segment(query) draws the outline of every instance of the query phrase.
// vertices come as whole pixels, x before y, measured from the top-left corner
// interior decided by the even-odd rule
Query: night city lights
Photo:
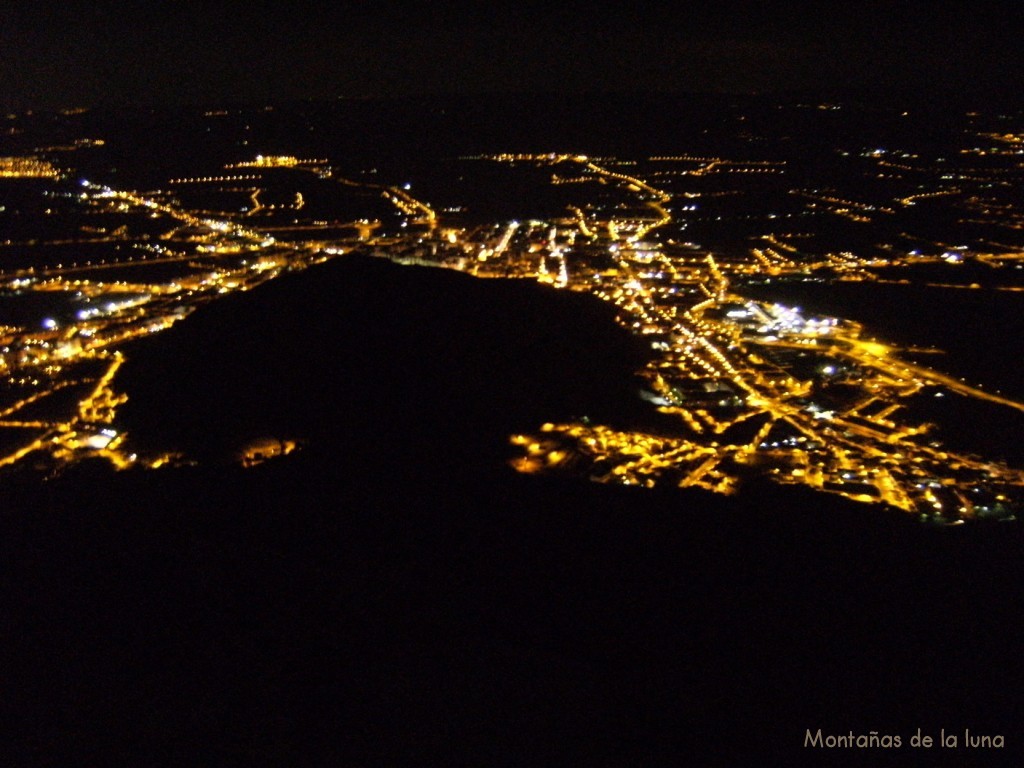
[[[739,0],[651,5],[376,3],[0,3],[0,661],[0,766],[717,766],[874,765],[1024,765],[1024,376],[1024,79],[1015,8],[995,3],[766,4]]]

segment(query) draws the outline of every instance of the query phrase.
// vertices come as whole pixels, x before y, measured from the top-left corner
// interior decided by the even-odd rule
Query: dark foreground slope
[[[849,760],[803,749],[804,731],[902,734],[905,745],[916,729],[1002,733],[1008,746],[978,763],[991,766],[1020,748],[1022,667],[1016,621],[1022,607],[1020,531],[1014,526],[929,530],[879,511],[790,489],[754,487],[737,499],[592,485],[513,475],[465,428],[438,430],[479,417],[486,429],[505,429],[507,416],[488,416],[488,406],[513,409],[501,375],[521,389],[529,374],[502,368],[478,331],[461,333],[463,389],[458,399],[428,373],[456,327],[494,328],[519,368],[527,354],[498,329],[534,315],[564,320],[562,298],[524,287],[475,286],[456,275],[387,269],[357,263],[235,302],[229,314],[197,313],[162,345],[235,333],[241,349],[257,333],[267,347],[250,353],[291,360],[261,382],[262,389],[280,386],[300,367],[308,396],[329,398],[299,408],[328,422],[258,423],[258,428],[311,429],[306,450],[246,471],[225,466],[113,474],[85,469],[40,488],[5,487],[0,525],[0,582],[3,616],[2,748],[10,764],[575,765],[914,764],[908,745],[890,755],[853,750]],[[419,340],[402,354],[404,385],[376,374],[376,355],[349,355],[344,402],[375,402],[371,386],[393,386],[387,397],[421,397],[414,408],[404,401],[373,449],[357,450],[376,425],[328,415],[339,402],[294,350],[288,318],[305,310],[280,300],[308,281],[365,296],[404,295],[405,303],[388,308],[386,322]],[[606,316],[577,324],[574,341],[591,356],[603,353],[607,382],[537,366],[544,393],[562,393],[542,409],[570,408],[574,396],[612,402],[627,386],[629,348],[584,346],[614,331]],[[239,400],[230,371],[202,372],[182,357],[178,381],[200,374],[224,409],[265,405],[258,386]],[[493,298],[492,289],[507,292],[490,319],[448,317],[441,309]],[[255,410],[221,424],[226,445],[247,419],[265,418]],[[355,345],[339,325],[321,339],[325,349]],[[147,386],[141,371],[131,382],[141,409]],[[400,287],[412,277],[432,290],[409,293]],[[949,764],[970,762],[962,745]]]

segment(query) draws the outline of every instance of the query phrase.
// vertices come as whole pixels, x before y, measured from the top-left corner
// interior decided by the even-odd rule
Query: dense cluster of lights
[[[1019,494],[1024,473],[997,463],[951,452],[923,438],[930,425],[898,421],[902,404],[929,386],[1024,411],[1024,405],[900,359],[899,350],[863,337],[858,324],[807,315],[797,308],[747,301],[731,292],[738,277],[787,275],[824,266],[847,279],[874,279],[865,269],[878,261],[846,250],[810,258],[794,244],[805,232],[760,234],[745,255],[710,253],[692,243],[663,242],[657,230],[687,225],[677,217],[697,211],[696,204],[674,202],[706,194],[690,191],[671,193],[648,180],[675,170],[658,170],[649,175],[617,170],[637,163],[570,153],[480,155],[471,159],[551,169],[550,183],[617,196],[615,205],[570,204],[563,219],[514,221],[471,229],[444,223],[431,205],[412,194],[412,184],[389,185],[344,179],[320,161],[268,155],[228,167],[305,172],[382,196],[400,216],[400,235],[377,236],[380,220],[355,222],[358,242],[324,244],[311,240],[282,253],[268,229],[249,224],[273,209],[300,211],[307,203],[300,191],[291,203],[264,204],[260,187],[245,188],[250,205],[230,216],[187,210],[168,193],[138,193],[82,182],[81,200],[113,212],[141,211],[167,220],[170,230],[159,242],[140,244],[109,265],[101,261],[0,275],[11,290],[76,290],[86,298],[74,321],[52,319],[39,330],[5,329],[0,372],[32,390],[0,411],[0,426],[36,431],[34,438],[0,460],[5,467],[40,449],[68,463],[84,455],[103,455],[119,467],[141,462],[154,467],[177,459],[170,455],[139,459],[116,426],[116,409],[123,400],[113,386],[123,341],[168,327],[200,303],[237,290],[247,290],[283,271],[344,253],[359,246],[402,263],[452,267],[483,277],[522,277],[593,295],[616,306],[621,324],[648,340],[657,357],[640,373],[647,386],[643,396],[679,426],[671,436],[619,430],[586,421],[544,425],[537,434],[513,436],[522,453],[514,465],[526,472],[584,472],[597,481],[644,485],[667,483],[729,493],[751,474],[948,519],[984,515]],[[803,212],[770,212],[760,218],[779,219],[821,210],[861,223],[894,214],[893,208],[841,197],[830,189],[789,190],[809,202]],[[101,281],[103,268],[199,259],[216,264],[206,271],[159,284]],[[705,174],[784,172],[785,163],[682,155],[649,158],[648,163],[691,163],[671,185]],[[87,387],[75,413],[55,422],[25,417],[33,405],[69,386]],[[247,466],[294,451],[302,441],[274,439],[242,448],[238,459]],[[176,178],[173,185],[257,181],[261,175],[231,174]],[[106,367],[100,375],[64,379],[51,372],[55,365],[75,366],[89,361]],[[815,398],[817,390],[838,381],[857,394],[841,404]],[[902,173],[894,158],[913,160],[916,156],[874,148],[863,156]],[[901,205],[961,192],[957,189],[932,189],[897,199]],[[893,255],[889,265],[964,256],[956,248],[931,257]],[[35,158],[0,158],[0,169],[37,169]],[[992,266],[1018,260],[1021,254],[971,254]],[[317,220],[299,227],[313,232],[339,224]],[[970,203],[987,216],[996,204],[978,199]],[[798,366],[808,354],[818,361],[812,374]],[[991,137],[1016,148],[1016,136]]]
[[[746,301],[729,293],[729,274],[781,274],[814,266],[799,260],[798,248],[776,235],[765,235],[765,247],[751,249],[752,261],[723,264],[708,253],[703,270],[683,276],[671,257],[658,248],[639,251],[635,241],[671,220],[659,204],[661,216],[638,225],[612,217],[602,220],[571,207],[579,233],[614,259],[617,269],[599,274],[573,271],[564,249],[547,245],[547,252],[570,265],[561,283],[574,290],[586,290],[620,308],[620,321],[634,332],[671,340],[651,344],[661,355],[642,373],[651,390],[648,399],[679,420],[681,436],[669,437],[615,430],[587,422],[546,425],[537,436],[516,435],[512,442],[525,450],[513,465],[523,472],[586,471],[594,480],[647,486],[667,482],[730,494],[745,473],[765,474],[783,483],[802,484],[864,502],[884,502],[904,510],[951,521],[990,513],[1024,485],[1024,472],[971,456],[958,455],[916,439],[930,428],[923,424],[902,425],[893,420],[903,401],[930,385],[1023,410],[1023,404],[969,386],[959,380],[901,360],[891,347],[862,337],[859,325],[830,318],[807,318],[799,309]],[[839,409],[821,407],[813,401],[811,382],[780,363],[767,363],[774,351],[811,350],[825,360],[816,375],[857,387],[863,395],[850,405]],[[490,266],[495,254],[523,264],[515,273],[552,283],[548,263],[528,241],[520,244],[519,255],[507,253],[519,223],[508,226],[494,246],[483,246],[488,264],[473,263],[469,269],[480,276],[509,275],[509,264]],[[636,177],[610,171],[587,159],[588,176],[667,204],[671,196]],[[892,210],[813,191],[800,193],[849,216],[892,214]],[[858,279],[871,261],[845,251],[827,254],[821,263]],[[658,301],[670,289],[703,295],[682,316]],[[577,155],[493,156],[495,161],[547,163],[581,162]],[[710,382],[690,394],[677,388],[676,381]],[[716,309],[741,304],[741,308],[712,319]]]
[[[49,162],[35,157],[0,157],[0,178],[56,178],[61,172]]]

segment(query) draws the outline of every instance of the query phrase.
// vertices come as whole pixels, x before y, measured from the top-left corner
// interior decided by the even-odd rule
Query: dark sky
[[[494,91],[677,91],[760,92],[798,89],[883,87],[941,93],[963,91],[1017,93],[1022,86],[1016,12],[995,4],[966,3],[940,8],[934,3],[807,5],[732,2],[664,3],[658,11],[638,3],[617,3],[615,9],[598,9],[579,4],[481,4],[466,12],[441,3],[276,3],[269,12],[259,3],[219,2],[87,3],[0,3],[0,106],[10,109],[63,107],[122,101],[180,104],[343,96],[373,96]]]

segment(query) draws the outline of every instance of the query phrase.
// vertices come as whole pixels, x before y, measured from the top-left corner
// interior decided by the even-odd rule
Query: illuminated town
[[[726,495],[742,490],[744,480],[762,476],[948,523],[977,518],[1013,519],[1024,496],[1024,471],[979,450],[953,449],[918,405],[924,399],[980,401],[1018,419],[1024,402],[920,362],[942,350],[904,347],[858,321],[757,297],[773,283],[908,285],[910,274],[950,274],[923,281],[940,289],[1013,293],[1022,291],[1024,211],[1012,202],[1012,188],[1020,182],[1023,133],[976,128],[946,158],[904,148],[843,146],[831,154],[836,163],[857,170],[849,192],[840,176],[816,186],[804,183],[791,160],[758,155],[756,141],[737,156],[684,153],[633,158],[545,152],[460,155],[409,182],[371,168],[343,171],[333,159],[256,153],[169,179],[157,189],[128,188],[80,175],[75,157],[104,146],[104,139],[76,139],[68,144],[0,158],[0,245],[0,470],[54,474],[82,458],[103,457],[119,468],[191,462],[182,452],[141,452],[118,423],[118,373],[130,341],[164,330],[224,294],[251,290],[282,274],[357,252],[412,265],[451,268],[482,278],[528,279],[614,304],[619,322],[650,347],[638,394],[658,417],[650,426],[598,424],[585,415],[509,437],[519,472],[566,474],[609,484],[695,486]],[[448,174],[513,185],[537,209],[527,216],[484,216]],[[915,211],[931,208],[955,216],[965,241],[947,242],[915,232]],[[238,448],[243,466],[301,449],[303,435]],[[986,270],[992,281],[958,279],[958,270]],[[832,111],[826,103],[793,108]]]

